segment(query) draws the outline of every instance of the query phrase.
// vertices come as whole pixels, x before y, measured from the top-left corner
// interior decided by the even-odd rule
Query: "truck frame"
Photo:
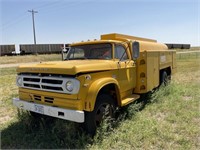
[[[31,114],[38,114],[50,116],[66,120],[68,120],[84,124],[86,131],[91,134],[95,134],[96,129],[100,124],[104,115],[113,116],[117,107],[123,107],[140,98],[140,95],[147,93],[158,87],[168,79],[172,74],[176,72],[176,50],[168,50],[167,45],[159,43],[155,40],[143,38],[120,34],[114,33],[102,35],[100,40],[89,41],[70,44],[70,49],[66,55],[63,55],[63,61],[43,62],[36,64],[22,65],[17,68],[17,76],[16,83],[19,88],[19,98],[13,98],[13,104],[17,107],[31,112]]]

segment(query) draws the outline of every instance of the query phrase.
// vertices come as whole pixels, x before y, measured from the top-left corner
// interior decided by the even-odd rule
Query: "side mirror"
[[[70,48],[68,47],[64,48],[62,50],[62,59],[63,61],[67,59],[66,58],[68,52]]]
[[[132,45],[132,54],[133,60],[137,59],[139,56],[140,55],[139,42],[133,42]]]

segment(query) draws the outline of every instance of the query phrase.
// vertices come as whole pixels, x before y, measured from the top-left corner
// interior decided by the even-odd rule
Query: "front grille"
[[[40,86],[36,84],[26,83],[24,83],[25,88],[26,87],[35,88],[40,88]]]
[[[34,95],[34,100],[39,101],[41,101],[41,96]]]
[[[44,101],[48,103],[53,103],[54,99],[55,98],[49,97],[44,97]]]
[[[37,78],[24,78],[24,81],[37,82],[39,82],[41,80]]]
[[[42,82],[45,83],[58,84],[62,84],[63,81],[59,80],[55,80],[47,79],[42,79]]]
[[[70,80],[75,80],[72,78],[68,78],[66,77],[46,75],[41,76],[40,74],[21,74],[17,77],[21,77],[22,79],[22,87],[25,88],[40,90],[54,92],[65,93],[69,93],[66,89],[65,87],[66,83]]]
[[[53,103],[54,99],[55,98],[43,96],[35,95],[33,95],[34,100],[37,101],[42,101],[43,98],[44,100],[44,102],[51,103]]]
[[[60,87],[47,86],[42,86],[43,89],[49,90],[53,90],[62,91],[62,88]]]

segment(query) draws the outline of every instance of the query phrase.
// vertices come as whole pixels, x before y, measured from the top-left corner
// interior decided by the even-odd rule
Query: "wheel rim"
[[[104,117],[106,118],[114,116],[113,115],[113,108],[110,104],[106,103],[105,103],[101,105],[100,105],[97,110],[95,116],[95,120],[96,126],[99,126],[102,121]]]

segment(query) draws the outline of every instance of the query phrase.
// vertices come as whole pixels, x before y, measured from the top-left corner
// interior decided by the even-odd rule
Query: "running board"
[[[125,98],[125,99],[122,100],[122,106],[128,105],[130,103],[140,98],[140,95],[134,94],[130,96]]]

